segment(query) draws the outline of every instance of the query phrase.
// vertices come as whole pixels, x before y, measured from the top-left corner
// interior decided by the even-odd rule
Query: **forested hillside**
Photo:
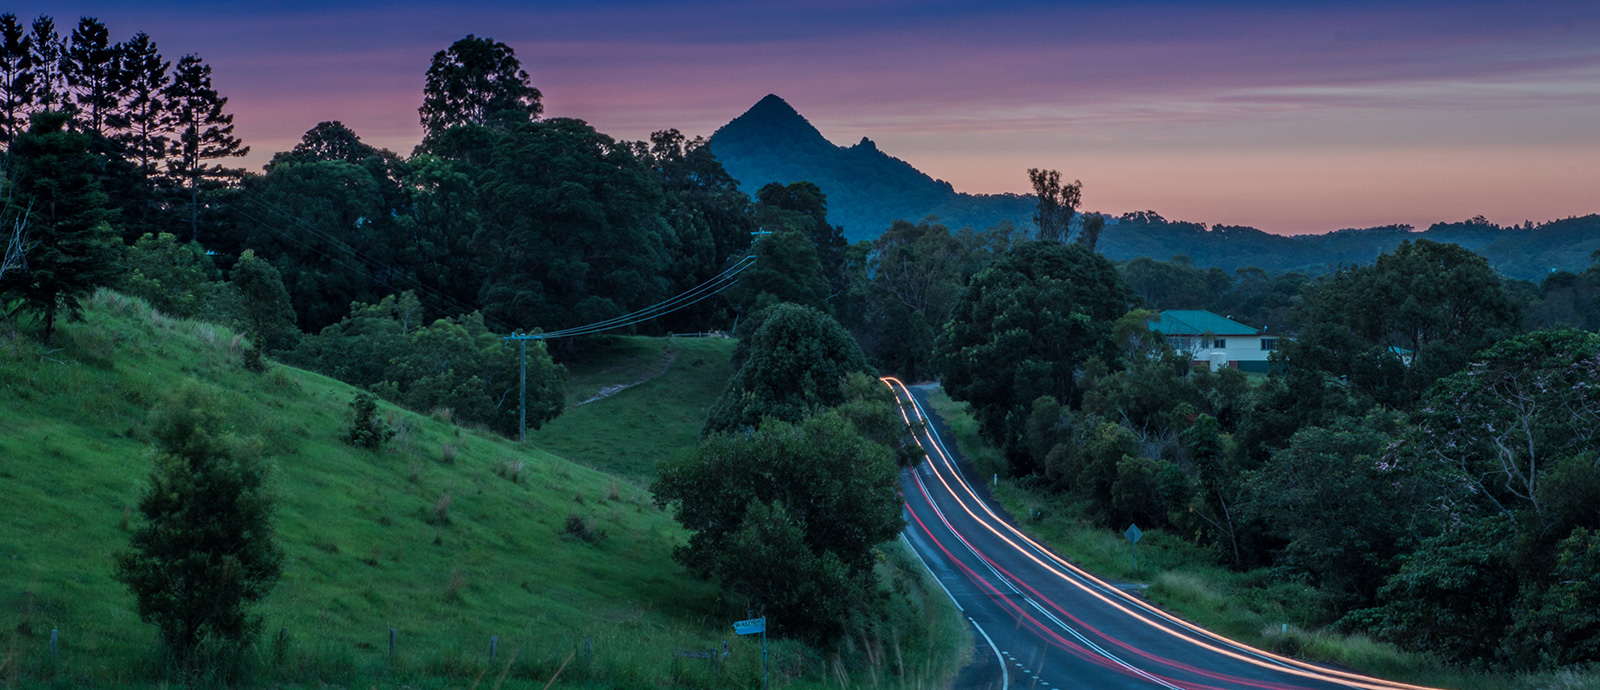
[[[949,183],[931,178],[906,162],[881,151],[867,138],[851,147],[836,146],[780,97],[770,94],[717,131],[709,140],[713,152],[746,193],[753,195],[766,183],[812,182],[827,196],[830,217],[851,241],[875,239],[901,218],[915,223],[930,215],[949,228],[972,227],[982,231],[1007,221],[1026,232],[1034,227],[1034,195],[976,195],[957,192]],[[1592,215],[1521,226],[1501,227],[1480,218],[1437,223],[1422,231],[1400,226],[1343,230],[1289,237],[1247,227],[1169,220],[1152,211],[1109,212],[1099,249],[1112,259],[1187,257],[1200,267],[1218,267],[1228,272],[1251,266],[1275,273],[1292,270],[1320,275],[1344,264],[1367,263],[1406,240],[1424,239],[1458,244],[1485,255],[1496,270],[1515,278],[1536,280],[1553,271],[1579,271],[1588,266],[1591,254],[1600,248],[1600,216]],[[1019,169],[1016,184],[1024,188],[1027,179]],[[1086,208],[1094,208],[1091,180]]]
[[[816,184],[827,195],[831,217],[850,241],[869,240],[881,234],[897,218],[915,221],[932,214],[951,227],[972,226],[983,230],[1005,219],[1019,225],[1031,222],[1033,198],[1016,195],[971,195],[957,192],[949,183],[929,177],[906,162],[882,152],[867,138],[850,147],[835,146],[778,95],[767,95],[746,112],[714,132],[709,142],[712,150],[745,192],[754,195],[764,184],[806,181]]]

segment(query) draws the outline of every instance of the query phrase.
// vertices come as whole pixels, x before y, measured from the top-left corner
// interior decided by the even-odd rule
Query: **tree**
[[[298,332],[295,327],[295,316],[278,270],[269,263],[256,257],[253,250],[246,250],[232,270],[230,281],[243,300],[246,330],[258,348],[265,350],[290,347]]]
[[[208,281],[204,250],[197,245],[181,245],[169,232],[156,235],[145,234],[127,251],[127,272],[119,279],[119,289],[128,294],[144,298],[155,308],[169,315],[182,318],[194,318],[209,311],[216,321],[228,316],[216,308],[221,300],[217,293],[226,286]]]
[[[351,415],[345,441],[352,445],[376,451],[385,443],[392,439],[396,432],[377,415],[377,400],[372,394],[364,391],[358,391],[353,397],[350,405]]]
[[[1076,181],[1062,186],[1059,171],[1029,168],[1028,175],[1034,189],[1037,203],[1034,220],[1038,233],[1038,239],[1065,242],[1070,238],[1072,221],[1077,214],[1077,208],[1081,200],[1081,182]]]
[[[372,390],[391,402],[423,413],[446,407],[462,423],[481,424],[508,436],[517,434],[519,419],[518,391],[520,378],[518,349],[487,329],[479,313],[429,321],[425,310],[413,292],[386,296],[376,304],[352,303],[348,317],[316,334],[302,337],[294,350],[283,354],[284,361]],[[529,343],[527,358],[528,420],[533,429],[558,416],[563,409],[565,369],[552,360],[543,342]]]
[[[1600,481],[1600,469],[1587,467],[1600,449],[1600,393],[1593,385],[1600,377],[1600,334],[1563,328],[1512,337],[1479,353],[1471,364],[1434,386],[1418,413],[1416,446],[1421,461],[1451,478],[1445,483],[1458,489],[1445,496],[1467,513],[1499,514],[1515,526],[1536,535],[1562,534],[1574,526],[1600,527],[1600,512],[1583,500],[1570,500],[1565,493]]]
[[[836,406],[846,401],[845,375],[870,370],[859,347],[845,330],[828,316],[811,308],[789,304],[781,304],[772,308],[761,326],[750,338],[746,357],[712,407],[702,433],[706,436],[755,427],[766,417],[796,423],[819,408]]]
[[[33,52],[33,101],[36,113],[51,110],[68,111],[69,105],[62,63],[65,56],[65,47],[55,28],[53,19],[41,14],[32,23],[31,41]]]
[[[119,46],[111,44],[107,27],[95,17],[82,17],[72,33],[61,64],[66,82],[72,92],[71,108],[81,119],[82,129],[103,136],[108,133],[107,118],[118,106],[120,86]]]
[[[89,135],[64,130],[68,118],[65,113],[47,112],[33,116],[30,131],[13,141],[11,152],[15,166],[15,190],[4,213],[11,223],[26,216],[32,243],[28,259],[28,270],[7,274],[0,290],[20,297],[26,307],[45,316],[45,340],[52,338],[60,309],[72,316],[78,315],[80,300],[116,278],[119,242],[108,222],[112,215],[105,209],[106,198],[94,179],[98,159],[88,151]]]
[[[1302,303],[1293,316],[1302,327],[1299,337],[1283,346],[1289,363],[1345,378],[1349,385],[1387,406],[1408,409],[1436,380],[1465,366],[1475,352],[1513,333],[1522,321],[1521,307],[1506,294],[1503,281],[1482,257],[1456,245],[1421,240],[1405,242],[1370,265],[1344,269],[1302,290]]]
[[[418,109],[426,135],[430,137],[458,125],[483,125],[496,116],[523,122],[537,119],[543,111],[540,91],[529,84],[529,74],[523,70],[511,47],[489,39],[469,35],[433,56],[426,78],[423,105]]]
[[[441,319],[410,334],[405,348],[384,372],[385,381],[374,388],[380,393],[414,410],[450,409],[456,419],[484,425],[510,437],[518,434],[520,375],[518,349],[486,328],[481,315],[475,312],[452,319]],[[542,342],[530,345],[527,362],[527,417],[529,425],[536,430],[563,411],[565,369],[554,363]]]
[[[8,144],[27,128],[27,112],[34,99],[34,70],[32,40],[14,13],[0,14],[0,143]]]
[[[799,304],[825,312],[831,311],[828,299],[830,289],[814,244],[801,232],[794,230],[781,230],[760,238],[751,249],[756,261],[741,274],[740,282],[728,289],[729,299],[738,305],[744,315],[749,316],[780,303]]]
[[[258,445],[227,433],[214,396],[190,383],[173,394],[152,417],[152,432],[155,442],[154,469],[137,506],[143,522],[131,533],[129,550],[116,554],[114,575],[135,595],[140,620],[158,626],[163,641],[183,668],[194,669],[204,648],[234,654],[249,644],[261,628],[261,620],[250,609],[270,593],[282,572],[283,553],[273,539],[272,504]]]
[[[830,224],[827,218],[827,200],[820,188],[808,181],[798,181],[786,185],[775,182],[765,185],[757,191],[756,220],[762,230],[775,233],[786,229],[802,232],[815,247],[822,274],[831,288],[830,294],[838,294],[846,286],[843,270],[845,241],[842,227]]]
[[[287,162],[340,161],[359,165],[372,156],[382,155],[380,150],[362,142],[356,133],[339,121],[325,121],[319,123],[303,135],[301,140],[289,153],[276,155],[273,162]]]
[[[27,270],[27,255],[31,245],[28,227],[28,211],[23,211],[20,216],[0,216],[5,219],[9,228],[0,228],[0,234],[9,229],[4,248],[0,255],[0,287],[4,287],[6,274],[14,272],[22,272]]]
[[[176,67],[171,81],[162,92],[177,135],[176,147],[172,153],[176,156],[168,163],[170,176],[189,189],[191,200],[191,240],[198,239],[198,198],[202,185],[236,179],[242,172],[219,165],[208,165],[207,161],[247,155],[249,148],[233,135],[233,115],[223,111],[229,99],[220,96],[211,83],[212,68],[194,54],[182,57]]]
[[[1570,665],[1600,659],[1600,533],[1578,527],[1557,545],[1555,564],[1550,579],[1554,584],[1532,599],[1529,614],[1518,617],[1508,636],[1514,652],[1521,652],[1525,665]]]
[[[635,142],[636,155],[655,173],[664,193],[664,218],[673,231],[666,248],[673,261],[668,273],[674,277],[674,292],[685,292],[713,278],[749,249],[757,227],[752,211],[751,201],[714,155],[703,138],[687,139],[676,130],[653,132],[649,142]],[[727,296],[723,296],[663,317],[671,330],[709,330],[726,327],[729,320]]]
[[[1447,532],[1424,540],[1414,552],[1401,557],[1401,566],[1379,591],[1380,607],[1353,612],[1345,619],[1407,649],[1437,654],[1452,662],[1484,664],[1495,657],[1512,619],[1519,578],[1513,559],[1514,540],[1509,522],[1503,519],[1471,520]]]
[[[666,299],[671,282],[664,273],[670,260],[664,243],[670,231],[660,214],[663,195],[650,170],[635,155],[632,147],[613,140],[580,120],[558,118],[494,127],[457,126],[424,143],[438,156],[454,159],[473,176],[479,227],[469,246],[479,258],[472,264],[482,279],[477,297],[487,317],[507,323],[550,330],[606,320]]]
[[[1395,570],[1394,559],[1416,545],[1411,535],[1425,531],[1426,511],[1418,510],[1423,486],[1406,465],[1396,460],[1398,418],[1380,413],[1364,419],[1347,419],[1333,428],[1308,427],[1293,436],[1287,448],[1275,452],[1263,467],[1247,476],[1241,512],[1260,522],[1271,535],[1287,543],[1275,560],[1280,567],[1310,575],[1315,583],[1353,604],[1369,605],[1387,576]]]
[[[123,105],[108,119],[118,132],[114,138],[124,147],[127,156],[147,178],[159,174],[158,164],[167,158],[172,142],[170,136],[174,130],[175,123],[164,94],[172,79],[168,73],[171,63],[164,60],[156,45],[147,34],[141,32],[119,47],[121,76],[119,83]]]
[[[1022,442],[1032,400],[1048,395],[1076,409],[1080,402],[1076,372],[1092,355],[1110,361],[1116,352],[1111,338],[1113,322],[1128,311],[1129,292],[1108,260],[1080,245],[1027,241],[1012,248],[1000,260],[971,278],[936,344],[936,359],[951,397],[971,403],[985,439],[1005,449],[1014,473],[1028,474],[1037,470]]]
[[[335,322],[356,302],[375,302],[394,290],[409,273],[400,256],[407,241],[389,210],[403,206],[396,183],[362,166],[342,160],[320,160],[288,153],[276,155],[265,176],[246,179],[243,189],[249,193],[231,204],[231,211],[223,216],[238,220],[243,227],[239,240],[262,255],[271,256],[282,275],[300,324],[310,332]],[[282,228],[266,228],[248,218],[294,219]]]
[[[856,272],[861,283],[860,305],[855,322],[848,325],[870,358],[881,370],[891,371],[908,380],[931,378],[934,341],[940,327],[948,318],[966,279],[976,267],[972,254],[985,252],[968,244],[940,224],[926,220],[916,224],[896,220],[886,232],[866,247]]]
[[[747,434],[714,434],[704,439],[694,453],[665,462],[652,489],[657,505],[672,508],[676,519],[693,533],[686,545],[676,548],[674,557],[693,572],[716,579],[727,591],[744,598],[787,630],[821,643],[841,635],[845,615],[865,602],[875,546],[891,538],[903,528],[897,491],[897,468],[890,450],[863,438],[850,423],[835,413],[824,412],[794,424],[769,418]]]

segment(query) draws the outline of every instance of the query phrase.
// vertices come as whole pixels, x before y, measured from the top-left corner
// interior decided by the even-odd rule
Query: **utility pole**
[[[525,442],[526,414],[526,339],[519,340],[521,362],[520,367],[519,442]]]
[[[519,442],[526,442],[526,356],[527,340],[543,340],[544,336],[540,334],[514,334],[501,338],[505,340],[514,340],[519,343],[520,365],[519,406],[519,431],[518,438]]]

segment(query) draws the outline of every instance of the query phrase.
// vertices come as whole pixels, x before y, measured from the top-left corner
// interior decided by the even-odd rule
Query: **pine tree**
[[[34,112],[53,110],[70,112],[70,103],[66,96],[66,86],[61,66],[65,51],[61,37],[57,34],[53,19],[42,14],[33,21],[31,39],[33,54],[33,96]]]
[[[0,143],[8,144],[19,134],[26,130],[27,123],[27,110],[33,100],[34,82],[32,40],[15,14],[7,13],[0,16]]]
[[[94,179],[99,159],[89,152],[90,135],[65,130],[68,115],[56,111],[34,114],[29,131],[15,139],[10,150],[16,169],[15,191],[3,217],[11,219],[27,214],[32,244],[28,258],[29,270],[7,275],[0,291],[22,298],[24,307],[44,315],[46,342],[52,338],[60,308],[72,315],[78,314],[80,300],[99,286],[110,283],[118,273],[118,238],[108,223],[112,214],[105,209],[107,198]]]
[[[197,236],[199,191],[204,183],[227,181],[239,177],[243,171],[216,165],[207,165],[206,161],[247,155],[249,148],[233,135],[233,116],[224,112],[228,99],[220,96],[211,83],[211,67],[192,54],[180,59],[171,82],[163,91],[178,137],[173,159],[169,163],[169,173],[191,192],[191,241]]]
[[[107,134],[106,117],[117,107],[118,47],[111,44],[107,27],[95,17],[82,17],[70,36],[70,43],[64,52],[61,68],[70,91],[71,109],[79,116],[78,128],[100,135]]]
[[[171,81],[168,73],[171,63],[164,60],[156,45],[147,34],[141,32],[120,46],[121,77],[119,81],[121,106],[109,120],[117,132],[114,138],[125,147],[128,157],[144,175],[154,177],[158,172],[158,166],[167,156],[172,144],[170,136],[174,126],[163,92]]]
[[[260,617],[251,615],[250,605],[266,597],[282,574],[283,552],[273,539],[272,516],[273,502],[266,489],[266,474],[256,447],[225,434],[214,397],[189,384],[162,406],[151,421],[156,453],[149,483],[137,506],[144,522],[130,537],[130,549],[115,556],[115,575],[135,596],[140,619],[158,626],[163,641],[184,670],[197,670],[198,653],[209,646],[219,652],[236,652],[248,645],[261,628]]]

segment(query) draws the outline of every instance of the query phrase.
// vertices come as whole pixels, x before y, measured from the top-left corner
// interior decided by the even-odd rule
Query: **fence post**
[[[395,655],[396,637],[397,633],[396,629],[391,628],[389,632],[388,659],[389,664],[393,665]]]
[[[497,635],[492,635],[491,637],[489,649],[489,659],[492,664],[496,657],[498,637]]]
[[[58,649],[59,629],[52,629],[49,647],[49,654],[52,661],[56,660],[58,656]]]
[[[585,638],[585,644],[584,648],[586,659],[586,663],[592,663],[592,657],[591,638]]]

